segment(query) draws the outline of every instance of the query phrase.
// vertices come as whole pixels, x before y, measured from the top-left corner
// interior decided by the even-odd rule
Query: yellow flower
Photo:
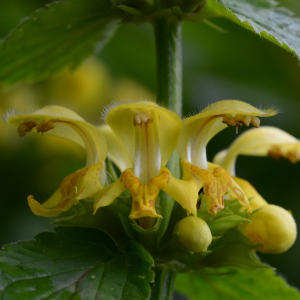
[[[86,149],[87,160],[86,167],[71,174],[64,179],[61,184],[59,189],[45,202],[41,204],[34,200],[33,196],[28,196],[28,202],[31,209],[36,215],[49,217],[58,216],[61,212],[66,211],[79,200],[93,196],[101,190],[106,181],[105,168],[105,160],[107,151],[105,139],[99,130],[94,126],[88,123],[74,112],[65,108],[57,106],[48,106],[32,113],[26,114],[10,114],[6,117],[6,121],[10,124],[16,126],[20,137],[24,136],[29,132],[40,133],[44,135],[52,135],[68,139],[82,146]]]
[[[243,123],[247,125],[251,123],[258,127],[259,123],[257,116],[267,116],[274,115],[275,111],[261,111],[243,102],[226,100],[211,105],[195,116],[185,119],[183,123],[183,132],[181,133],[182,122],[177,115],[153,103],[145,101],[118,105],[109,110],[106,116],[107,125],[99,128],[107,138],[108,146],[108,155],[122,171],[120,178],[115,182],[102,190],[96,195],[94,205],[95,212],[100,207],[110,205],[124,190],[128,189],[133,199],[132,209],[130,219],[145,217],[161,217],[155,211],[155,202],[160,189],[166,192],[190,213],[196,214],[196,205],[198,197],[198,191],[203,188],[210,213],[215,214],[224,207],[223,197],[228,190],[232,191],[244,206],[249,207],[248,201],[243,191],[225,170],[219,166],[207,162],[206,155],[206,145],[210,138],[223,129],[234,124],[237,126]],[[183,175],[182,180],[174,178],[170,172],[165,166],[176,146],[178,151],[182,158]]]
[[[142,102],[120,104],[110,109],[106,116],[106,121],[110,128],[101,125],[100,129],[106,137],[108,142],[108,155],[120,168],[122,172],[119,179],[99,192],[95,197],[94,208],[95,211],[101,207],[109,205],[125,190],[129,190],[133,200],[131,212],[129,218],[134,219],[144,217],[162,217],[155,211],[155,204],[158,193],[162,190],[168,194],[190,213],[196,214],[197,189],[192,179],[185,181],[180,180],[173,177],[169,170],[165,167],[177,144],[182,128],[182,123],[180,118],[174,113],[151,102],[141,101]]]
[[[243,179],[238,177],[234,177],[235,182],[241,187],[245,194],[248,199],[250,199],[250,206],[252,210],[255,210],[267,205],[268,205],[267,201],[263,198],[251,184],[247,181]],[[230,198],[234,198],[234,195],[228,194],[232,197]]]
[[[270,156],[276,158],[283,157],[290,160],[292,163],[296,163],[300,158],[300,141],[289,134],[278,128],[269,126],[265,126],[258,129],[250,130],[243,133],[240,137],[235,140],[229,148],[218,153],[214,159],[215,162],[223,166],[231,175],[235,176],[235,163],[238,155],[263,156]]]
[[[244,223],[239,225],[238,228],[244,235],[254,243],[258,245],[257,250],[264,253],[279,254],[288,250],[295,242],[297,234],[297,230],[295,221],[290,212],[287,211],[281,207],[274,205],[267,205],[255,212],[249,217],[250,223]]]
[[[228,125],[252,124],[258,127],[259,123],[257,116],[269,116],[276,113],[272,111],[261,111],[243,102],[234,100],[224,100],[209,106],[197,115],[186,119],[182,122],[176,114],[152,102],[145,101],[115,105],[107,111],[106,118],[107,125],[103,125],[97,128],[85,121],[75,113],[65,108],[54,106],[50,106],[29,114],[13,114],[7,117],[7,122],[17,127],[19,135],[23,136],[30,132],[50,134],[68,139],[86,148],[87,158],[86,168],[77,171],[65,178],[60,187],[49,200],[41,205],[31,195],[27,199],[33,212],[38,215],[49,216],[55,216],[68,209],[79,200],[86,198],[94,197],[94,211],[101,207],[108,206],[124,191],[128,190],[132,197],[132,209],[129,217],[133,219],[145,217],[162,218],[156,211],[155,205],[158,194],[162,190],[175,200],[190,214],[198,215],[196,207],[199,191],[202,187],[209,211],[214,215],[224,207],[223,197],[228,191],[234,194],[245,207],[249,209],[249,203],[242,189],[221,166],[207,162],[206,153],[206,145],[213,136]],[[176,147],[182,158],[183,175],[181,180],[173,177],[166,165]],[[119,167],[121,174],[118,180],[107,186],[104,161],[107,156]]]
[[[272,110],[259,110],[248,104],[237,100],[223,100],[215,103],[207,107],[198,114],[188,118],[183,121],[183,131],[177,149],[180,155],[183,159],[182,164],[184,174],[183,178],[193,178],[197,185],[198,190],[203,187],[204,194],[208,209],[214,215],[224,207],[224,202],[223,197],[228,190],[235,195],[242,205],[251,211],[248,201],[243,191],[239,186],[223,168],[217,165],[208,163],[206,155],[206,146],[210,139],[222,130],[228,126],[235,126],[237,128],[243,124],[247,126],[251,124],[258,128],[260,121],[258,117],[267,117],[277,114]]]
[[[214,158],[214,162],[222,166],[227,172],[233,176],[235,176],[235,163],[238,155],[266,156],[268,155],[277,158],[281,156],[288,159],[295,164],[300,158],[300,141],[287,133],[277,128],[269,126],[266,126],[255,129],[249,130],[245,132],[231,144],[229,148],[218,153]],[[258,209],[268,204],[249,182],[238,177],[234,177],[234,179],[242,188],[249,199],[251,199],[250,204],[252,209]]]
[[[254,188],[249,182],[238,177],[234,177],[236,182],[241,186],[250,201],[251,208],[255,210],[249,217],[250,223],[243,223],[238,226],[239,231],[254,243],[258,245],[256,248],[259,252],[278,254],[288,250],[293,244],[296,238],[297,232],[295,221],[290,213],[281,207],[274,205],[269,205]],[[300,141],[287,133],[277,128],[267,126],[257,129],[247,131],[234,141],[229,148],[218,153],[213,161],[224,167],[230,174],[235,176],[235,163],[238,155],[242,155],[265,156],[269,155],[277,158],[280,156],[287,158],[292,162],[298,161],[300,157]]]

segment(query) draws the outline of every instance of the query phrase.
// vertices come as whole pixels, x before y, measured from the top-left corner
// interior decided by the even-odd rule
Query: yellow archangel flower
[[[28,132],[32,132],[61,137],[72,141],[80,145],[86,149],[87,157],[86,167],[71,174],[64,179],[59,188],[47,201],[42,204],[34,200],[33,196],[28,196],[28,202],[31,209],[35,214],[40,216],[51,217],[59,215],[61,212],[66,211],[79,200],[86,198],[92,197],[100,190],[106,182],[105,167],[105,162],[107,149],[105,139],[101,132],[95,127],[88,123],[74,112],[65,108],[57,106],[49,106],[28,114],[9,114],[6,118],[7,122],[17,127],[18,132],[20,136],[25,136]]]
[[[55,216],[68,209],[79,200],[86,198],[94,197],[94,211],[101,207],[108,206],[125,190],[129,190],[132,197],[132,209],[129,217],[133,219],[145,217],[162,217],[155,211],[155,203],[160,190],[168,194],[190,213],[197,214],[196,206],[199,191],[202,187],[209,211],[214,214],[224,207],[223,197],[229,191],[235,194],[245,208],[249,208],[249,203],[243,191],[239,186],[223,168],[215,164],[208,163],[206,157],[206,145],[211,138],[221,130],[229,126],[238,126],[242,124],[258,126],[259,122],[258,116],[270,116],[276,113],[270,110],[265,111],[259,110],[243,102],[234,100],[224,100],[209,106],[198,114],[183,121],[174,113],[151,102],[144,101],[133,103],[125,103],[117,105],[108,110],[106,117],[107,125],[97,128],[85,121],[75,113],[65,108],[54,106],[50,106],[29,114],[12,114],[7,117],[7,122],[17,127],[19,135],[23,136],[28,132],[51,134],[71,140],[84,147],[87,153],[87,161],[86,168],[77,171],[65,178],[60,187],[49,200],[41,205],[30,196],[28,198],[29,205],[35,214],[45,216]],[[179,179],[173,177],[166,165],[176,147],[182,158],[183,178]],[[107,186],[104,161],[107,156],[115,162],[122,172],[118,180]]]
[[[190,213],[196,214],[196,206],[197,192],[191,192],[191,188],[194,184],[193,180],[188,181],[184,181],[174,178],[168,169],[165,167],[178,142],[179,137],[182,129],[182,121],[176,114],[151,102],[143,101],[141,102],[120,104],[110,109],[106,116],[106,121],[109,126],[103,126],[99,128],[107,138],[108,146],[108,155],[122,171],[120,178],[116,181],[99,192],[95,197],[94,208],[95,211],[101,207],[109,205],[125,190],[129,190],[133,200],[131,212],[129,218],[134,219],[144,217],[162,217],[155,211],[155,202],[161,189],[168,194]]]
[[[223,167],[230,175],[235,176],[235,166],[238,155],[263,156],[269,156],[277,158],[282,157],[289,159],[293,163],[297,162],[300,158],[300,141],[294,137],[280,129],[269,126],[265,126],[257,129],[249,130],[245,132],[231,144],[229,148],[218,153],[215,157],[213,161]],[[268,204],[247,180],[236,177],[234,179],[242,188],[249,199],[251,199],[250,204],[252,209],[258,209]]]
[[[183,132],[181,133],[182,123],[177,115],[151,102],[141,102],[118,105],[109,110],[106,116],[107,125],[99,128],[107,138],[108,146],[108,155],[123,171],[119,179],[115,182],[102,190],[96,195],[94,205],[95,211],[100,207],[110,205],[124,190],[128,189],[133,199],[133,203],[130,218],[151,217],[161,217],[155,211],[155,202],[160,189],[166,192],[190,213],[196,214],[196,207],[198,196],[198,191],[203,187],[206,200],[210,212],[215,214],[224,207],[223,196],[230,189],[234,192],[243,205],[249,208],[248,200],[242,190],[226,171],[221,167],[207,162],[206,155],[206,144],[216,133],[230,125],[253,124],[258,127],[259,123],[257,116],[269,116],[276,113],[272,111],[261,111],[241,101],[226,101],[221,101],[210,106],[197,115],[183,120]],[[183,175],[182,180],[174,178],[165,166],[176,146],[178,151],[182,158]]]
[[[297,233],[296,224],[290,212],[278,206],[268,204],[249,182],[240,178],[234,177],[237,182],[243,189],[245,193],[250,200],[251,207],[254,211],[249,218],[252,223],[242,224],[238,226],[239,231],[252,241],[254,244],[258,244],[257,250],[266,253],[271,253],[275,254],[284,252],[292,246],[296,238]],[[214,159],[215,162],[223,166],[230,174],[235,175],[235,163],[238,155],[266,156],[268,155],[277,158],[281,156],[288,159],[294,163],[300,159],[300,141],[287,133],[277,128],[267,126],[254,130],[249,130],[244,133],[231,144],[229,148],[218,153]]]
[[[234,194],[243,206],[251,212],[248,200],[240,186],[233,180],[228,172],[218,165],[207,162],[206,151],[206,146],[212,137],[228,126],[235,126],[237,128],[243,124],[247,126],[251,124],[256,127],[260,126],[260,121],[258,117],[268,117],[276,114],[275,110],[259,110],[248,104],[237,100],[224,100],[213,104],[207,107],[198,114],[194,116],[187,118],[183,121],[183,131],[177,147],[177,150],[182,158],[183,175],[183,179],[192,177],[196,183],[198,190],[203,186],[204,195],[209,212],[215,215],[220,210],[224,208],[224,203],[223,196],[229,191]]]

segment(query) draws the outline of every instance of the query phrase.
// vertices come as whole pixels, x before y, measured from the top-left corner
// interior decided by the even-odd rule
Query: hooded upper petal
[[[169,110],[159,106],[153,102],[147,101],[141,101],[141,102],[121,104],[110,109],[107,114],[106,117],[107,124],[111,127],[113,131],[126,150],[132,165],[134,165],[136,154],[135,148],[136,140],[136,132],[134,124],[135,116],[138,115],[147,114],[152,120],[152,124],[154,125],[157,136],[158,147],[160,148],[161,164],[163,167],[167,163],[176,146],[181,132],[182,124],[181,119],[174,113]]]
[[[270,126],[266,126],[256,129],[249,130],[245,132],[231,144],[229,148],[217,154],[213,161],[219,164],[229,172],[230,174],[235,175],[235,163],[238,155],[266,156],[268,155],[274,157],[283,157],[288,159],[292,162],[297,162],[300,158],[300,141],[294,137],[280,129]]]
[[[90,124],[74,112],[66,108],[58,106],[48,106],[28,114],[10,114],[6,117],[6,121],[10,124],[17,127],[19,135],[23,136],[28,132],[33,132],[52,135],[64,138],[73,141],[86,148],[87,156],[87,165],[95,164],[105,160],[107,152],[106,143],[105,139],[99,130],[94,126]]]
[[[229,126],[239,126],[243,124],[247,126],[251,124],[256,127],[258,127],[260,123],[259,117],[266,117],[275,115],[277,111],[271,110],[260,110],[244,102],[236,100],[223,100],[208,106],[198,114],[194,116],[186,118],[183,122],[184,127],[178,144],[177,150],[182,158],[201,168],[206,169],[207,167],[206,150],[206,146],[210,139],[220,131]]]

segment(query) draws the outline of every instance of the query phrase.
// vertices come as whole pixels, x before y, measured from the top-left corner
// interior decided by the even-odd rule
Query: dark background
[[[230,99],[238,99],[262,108],[276,107],[282,112],[276,117],[261,119],[263,125],[271,125],[279,127],[298,138],[300,137],[300,74],[299,63],[293,55],[226,20],[211,20],[229,33],[222,33],[204,24],[183,23],[183,41],[184,113],[197,112],[208,104],[219,100]],[[52,194],[66,175],[84,166],[85,159],[83,150],[65,141],[58,150],[56,139],[33,136],[19,139],[15,130],[1,121],[0,126],[0,188],[1,192],[0,211],[0,244],[31,238],[34,234],[52,227],[48,219],[33,215],[27,205],[26,196],[33,193],[35,198],[43,202]],[[120,82],[133,89],[136,85],[146,97],[155,91],[155,56],[152,29],[150,25],[122,25],[113,39],[99,55],[103,74],[99,78],[110,82],[110,88],[115,89],[117,85],[121,91]],[[239,157],[237,163],[237,175],[250,181],[267,201],[291,210],[296,220],[300,220],[300,163],[294,165],[283,159],[276,161],[269,158]],[[11,108],[28,109],[41,107],[46,104],[61,104],[62,96],[52,95],[53,82],[46,81],[31,85],[18,85],[7,91],[0,87],[0,114]],[[23,0],[0,1],[0,37],[5,37],[11,28],[17,25],[19,20],[51,1]],[[281,255],[258,255],[266,262],[277,268],[279,273],[286,278],[290,284],[300,287],[300,262],[299,258],[300,240],[289,250]],[[65,95],[63,105],[73,108],[82,116],[95,123],[99,122],[102,105],[121,96],[106,90],[104,86],[97,97],[89,105],[75,106]],[[234,127],[222,132],[211,141],[208,147],[208,156],[210,160],[219,151],[229,146],[236,136]],[[283,1],[300,16],[298,0]]]

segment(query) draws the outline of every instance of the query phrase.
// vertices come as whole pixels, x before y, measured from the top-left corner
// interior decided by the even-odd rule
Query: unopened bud
[[[210,230],[207,224],[203,219],[196,217],[190,216],[192,217],[187,217],[181,220],[178,225],[179,240],[182,245],[188,249],[196,253],[202,252],[207,250],[208,246],[212,243],[212,235]]]
[[[239,231],[242,233],[255,244],[261,244],[256,249],[261,252],[266,253],[278,254],[284,252],[290,248],[295,241],[297,233],[296,224],[294,219],[290,213],[281,207],[274,205],[266,205],[258,211],[254,213],[249,217],[250,223],[244,223],[238,226]]]

